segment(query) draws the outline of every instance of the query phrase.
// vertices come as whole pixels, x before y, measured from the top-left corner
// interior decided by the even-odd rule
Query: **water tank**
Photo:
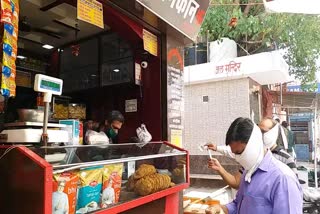
[[[184,52],[184,56],[185,66],[188,66],[198,64],[207,63],[207,44],[205,43],[199,43],[190,47],[185,47]]]
[[[235,58],[237,57],[237,45],[235,41],[227,38],[222,38],[222,39],[214,41],[209,43],[209,62],[218,62],[224,59]]]

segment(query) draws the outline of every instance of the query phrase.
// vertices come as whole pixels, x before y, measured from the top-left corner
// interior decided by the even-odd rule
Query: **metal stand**
[[[49,109],[49,102],[45,102],[44,112],[43,129],[43,133],[41,139],[42,146],[43,146],[47,147],[48,141],[48,136],[47,129],[48,125]]]

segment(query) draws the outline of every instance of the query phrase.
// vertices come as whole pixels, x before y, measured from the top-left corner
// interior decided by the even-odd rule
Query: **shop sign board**
[[[210,2],[209,0],[165,0],[159,1],[149,0],[137,0],[140,4],[152,12],[160,18],[185,35],[191,39],[195,41],[199,32],[201,25],[203,21]]]
[[[99,27],[103,29],[104,29],[103,7],[102,3],[99,2],[95,0],[78,0],[77,3],[77,19],[78,19],[91,24]]]

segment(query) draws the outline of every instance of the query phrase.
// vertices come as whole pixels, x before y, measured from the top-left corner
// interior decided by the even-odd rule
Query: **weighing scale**
[[[2,143],[37,143],[41,142],[43,146],[47,146],[48,142],[53,143],[65,143],[69,142],[69,138],[68,131],[63,129],[67,125],[60,124],[48,123],[49,107],[52,97],[52,95],[62,95],[63,80],[44,75],[38,73],[35,77],[34,89],[35,91],[44,93],[44,118],[43,123],[31,122],[21,122],[5,124],[5,130],[1,132],[0,141]],[[50,128],[48,131],[48,127]]]
[[[43,128],[42,130],[43,125],[42,123],[32,122],[17,122],[15,123],[9,123],[4,125],[6,129],[1,132],[2,136],[7,136],[0,139],[0,143],[17,143],[21,144],[26,143],[30,144],[31,143],[37,143],[41,142],[41,138],[43,133]],[[67,143],[69,140],[68,132],[63,129],[67,126],[62,124],[58,124],[48,123],[47,127],[52,129],[47,130],[47,134],[51,143]]]

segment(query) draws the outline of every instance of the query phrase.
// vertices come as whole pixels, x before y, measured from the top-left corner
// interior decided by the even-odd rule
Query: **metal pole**
[[[315,188],[318,188],[318,184],[317,167],[317,154],[318,138],[318,121],[317,117],[318,99],[318,95],[316,94],[315,104],[314,117],[314,167],[315,183]]]
[[[45,102],[44,115],[43,127],[42,142],[42,146],[45,146],[46,147],[48,142],[48,138],[47,127],[48,123],[49,111],[49,102]]]

